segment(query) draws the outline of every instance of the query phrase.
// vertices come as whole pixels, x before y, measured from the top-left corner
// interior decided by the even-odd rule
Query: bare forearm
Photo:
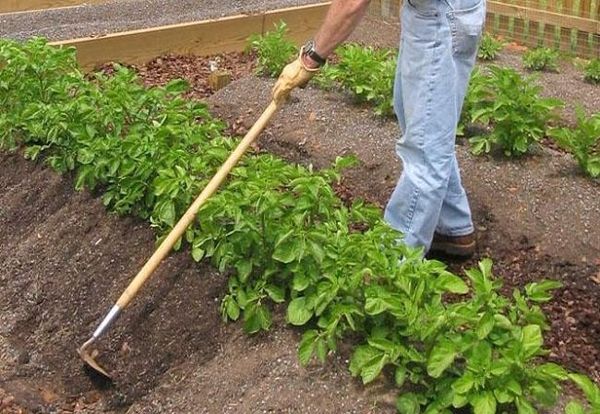
[[[326,57],[332,53],[339,44],[346,40],[359,23],[366,12],[371,0],[333,0],[323,24],[315,36],[315,49],[321,56]]]

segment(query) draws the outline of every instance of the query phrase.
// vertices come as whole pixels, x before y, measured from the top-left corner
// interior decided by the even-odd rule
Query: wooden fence
[[[487,31],[530,47],[542,46],[555,48],[581,56],[600,58],[600,0],[487,0]],[[372,0],[370,14],[386,18],[395,19],[399,16],[402,0]]]

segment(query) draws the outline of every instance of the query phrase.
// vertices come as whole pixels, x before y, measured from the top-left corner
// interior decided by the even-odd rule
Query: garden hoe
[[[183,235],[188,227],[193,221],[199,209],[214,193],[251,144],[265,127],[278,108],[278,104],[273,100],[229,157],[220,168],[201,193],[188,209],[179,221],[138,273],[96,329],[91,338],[78,349],[78,353],[85,363],[94,370],[108,379],[112,378],[110,374],[95,361],[97,351],[89,351],[92,344],[107,331],[110,326],[136,295],[139,290],[165,257],[169,254],[174,245]]]

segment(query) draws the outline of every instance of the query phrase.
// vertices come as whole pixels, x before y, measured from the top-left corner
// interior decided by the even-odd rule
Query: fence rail
[[[531,47],[542,46],[555,48],[581,56],[600,58],[600,0],[488,0],[487,5],[487,23],[486,28],[489,32]],[[402,0],[374,0],[371,5],[370,14],[393,19],[398,18],[402,4]]]

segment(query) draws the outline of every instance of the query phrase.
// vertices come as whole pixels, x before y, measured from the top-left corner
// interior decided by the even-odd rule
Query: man
[[[394,89],[394,108],[403,134],[397,144],[397,152],[403,163],[403,171],[385,210],[385,219],[391,226],[404,234],[404,241],[409,245],[454,256],[469,257],[475,252],[474,230],[468,200],[461,182],[455,151],[455,134],[471,71],[475,62],[478,44],[485,18],[485,0],[407,0],[402,8],[400,50]],[[284,69],[273,90],[273,98],[279,102],[287,98],[292,89],[304,86],[320,68],[334,49],[350,35],[367,11],[369,0],[333,0],[324,22],[312,41],[302,48],[299,58]]]

